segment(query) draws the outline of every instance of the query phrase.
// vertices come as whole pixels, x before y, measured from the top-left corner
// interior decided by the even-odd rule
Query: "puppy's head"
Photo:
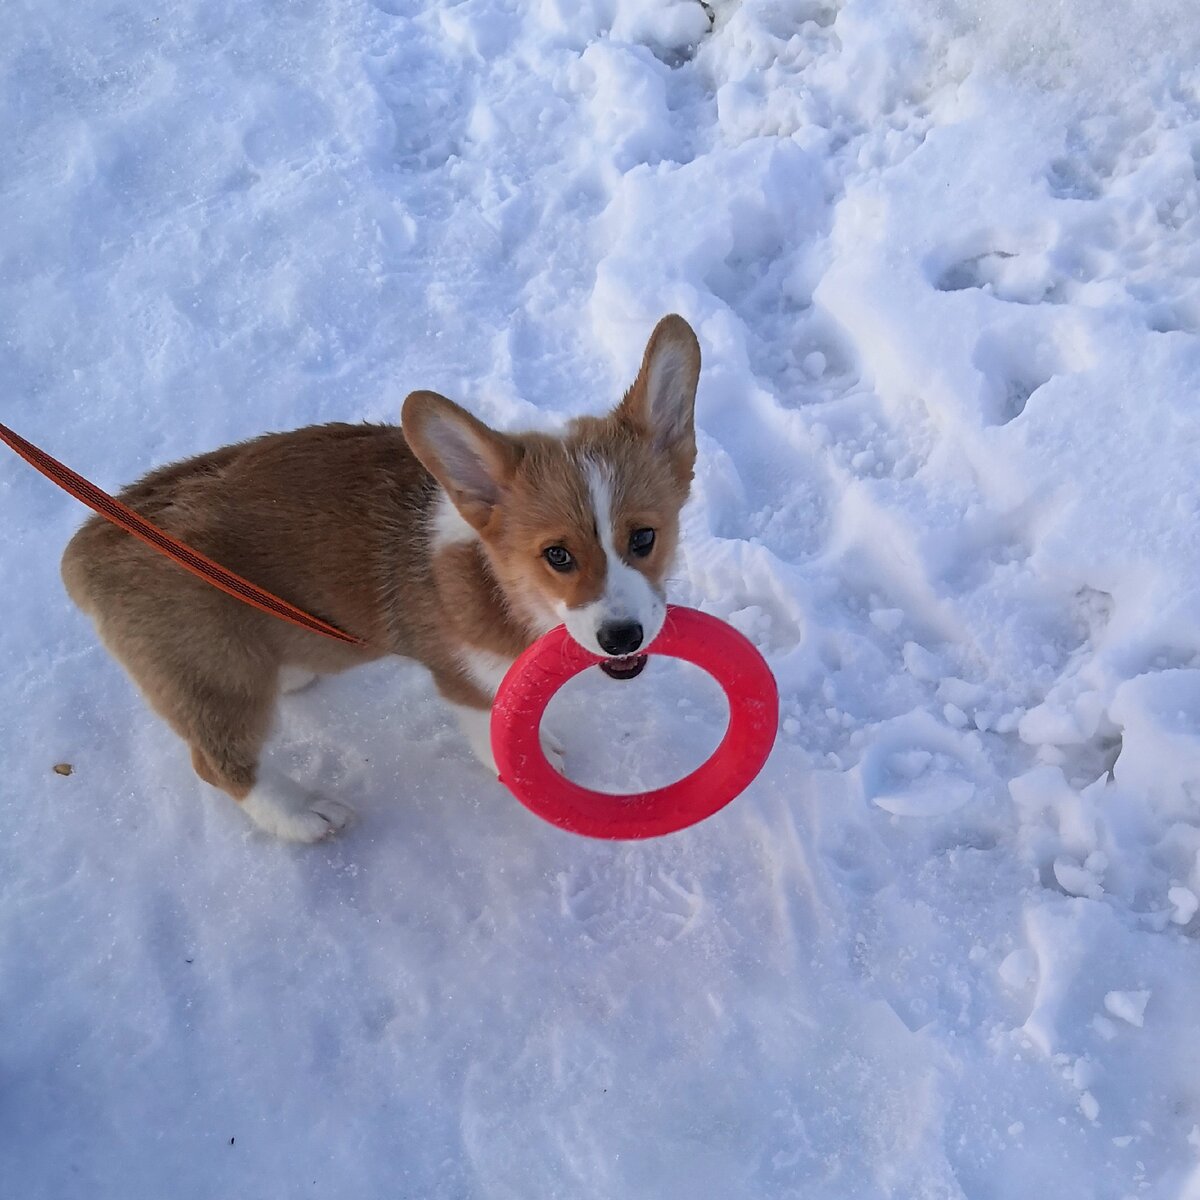
[[[664,577],[677,545],[679,512],[688,495],[695,458],[694,404],[700,366],[700,348],[691,327],[677,315],[660,320],[648,342],[638,376],[620,404],[604,418],[578,418],[561,438],[541,434],[507,435],[494,431],[450,401],[432,392],[414,392],[404,403],[403,428],[408,443],[484,547],[512,608],[544,629],[561,622],[584,648],[614,661],[607,668],[614,677],[629,677],[641,670],[639,652],[659,634],[665,616]]]

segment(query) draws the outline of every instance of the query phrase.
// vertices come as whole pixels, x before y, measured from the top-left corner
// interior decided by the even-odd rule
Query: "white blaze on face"
[[[577,608],[561,607],[560,614],[571,636],[581,645],[594,653],[610,657],[597,639],[602,626],[634,622],[641,626],[643,634],[639,652],[645,649],[661,631],[666,611],[665,603],[645,576],[627,563],[617,547],[612,498],[613,488],[611,467],[587,457],[580,465],[586,480],[598,537],[605,556],[605,573],[604,590],[598,599]]]

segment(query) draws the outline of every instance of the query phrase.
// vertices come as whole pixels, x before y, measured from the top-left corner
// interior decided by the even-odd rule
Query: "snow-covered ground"
[[[0,762],[0,1191],[24,1198],[400,1197],[418,1200],[807,1200],[1200,1197],[1200,421],[1200,25],[1188,1],[713,0],[715,21],[693,0],[155,0],[10,0],[0,19],[0,419],[112,488],[159,463],[262,431],[327,419],[395,419],[407,390],[434,386],[509,427],[598,410],[619,398],[655,319],[676,309],[702,339],[701,458],[672,597],[728,618],[758,641],[781,682],[781,741],[747,794],[700,828],[646,845],[590,843],[541,824],[481,773],[422,671],[380,664],[285,700],[276,751],[303,780],[353,802],[361,819],[343,838],[309,849],[272,843],[195,780],[182,747],[145,709],[61,591],[56,561],[82,510],[12,457],[0,462]],[[553,713],[575,777],[616,787],[661,782],[698,761],[721,735],[717,689],[683,666],[657,662],[634,684],[579,683]]]

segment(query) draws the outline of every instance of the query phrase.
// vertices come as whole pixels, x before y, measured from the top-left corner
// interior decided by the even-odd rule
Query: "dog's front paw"
[[[354,809],[339,800],[320,796],[311,797],[311,802],[306,812],[314,816],[324,823],[325,829],[314,840],[339,832],[347,826],[354,817]]]
[[[544,730],[539,730],[539,738],[543,752],[550,765],[561,775],[566,775],[565,766],[566,752],[565,747],[555,735]]]
[[[491,746],[490,731],[491,710],[459,705],[453,705],[461,727],[473,752],[482,765],[495,776],[499,774]]]
[[[265,832],[284,840],[305,843],[313,843],[339,831],[345,827],[353,815],[353,810],[340,801],[310,794],[288,778],[281,776],[270,776],[260,780],[241,803],[246,815]]]

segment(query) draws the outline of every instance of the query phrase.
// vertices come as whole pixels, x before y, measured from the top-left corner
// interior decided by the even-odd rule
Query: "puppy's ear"
[[[668,455],[677,474],[685,481],[690,481],[696,454],[694,423],[694,407],[701,362],[700,347],[694,331],[682,317],[672,314],[659,321],[648,342],[637,378],[616,411],[618,417],[627,421],[651,438],[656,448]]]
[[[406,440],[418,459],[442,486],[465,520],[480,532],[486,528],[520,462],[521,450],[517,441],[491,429],[455,403],[434,392],[418,391],[407,396],[402,409],[402,427]]]

